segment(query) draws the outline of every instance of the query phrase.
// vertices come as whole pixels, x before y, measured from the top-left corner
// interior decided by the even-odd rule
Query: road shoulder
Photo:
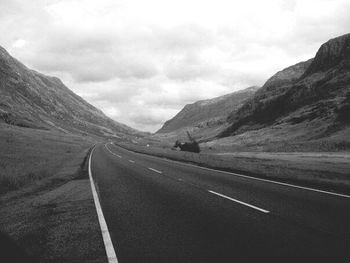
[[[26,190],[26,194],[18,195],[15,199],[13,193],[9,193],[9,195],[1,196],[0,201],[0,227],[1,231],[11,238],[14,243],[24,250],[24,252],[35,262],[105,262],[107,261],[93,199],[87,171],[86,157],[83,167],[76,166],[73,170],[74,164],[70,168],[60,172],[60,181],[56,184],[45,187],[40,187],[40,191],[34,191]],[[87,153],[86,151],[70,161],[74,163],[82,163]]]

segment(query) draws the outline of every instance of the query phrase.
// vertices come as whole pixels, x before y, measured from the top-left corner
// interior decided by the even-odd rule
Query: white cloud
[[[12,48],[20,49],[21,48],[25,47],[26,43],[26,41],[22,39],[19,39],[17,40],[13,43]]]
[[[322,43],[331,38],[348,32],[350,21],[350,3],[345,0],[182,0],[175,1],[165,0],[97,0],[0,0],[0,32],[2,36],[1,44],[20,60],[32,68],[60,77],[69,87],[113,118],[136,128],[156,131],[164,121],[172,117],[187,103],[222,95],[252,85],[262,85],[264,81],[277,71],[292,64],[312,57]]]

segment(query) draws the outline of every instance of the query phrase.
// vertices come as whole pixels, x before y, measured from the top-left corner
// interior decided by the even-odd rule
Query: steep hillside
[[[101,110],[99,110],[68,89],[58,78],[46,76],[33,70],[29,69],[10,55],[4,48],[0,47],[0,121],[17,126],[53,130],[58,130],[69,133],[90,134],[101,136],[118,136],[122,134],[133,134],[138,132],[105,116]]]
[[[237,119],[242,119],[247,118],[254,112],[259,115],[258,108],[263,104],[267,104],[282,95],[290,88],[293,83],[300,78],[311,63],[312,59],[309,60],[304,62],[301,62],[282,70],[278,72],[266,81],[262,88],[260,89],[247,101],[236,111],[231,113],[228,118],[228,122],[235,123]],[[257,119],[259,122],[263,123],[260,115]],[[273,117],[272,115],[268,115],[267,118]],[[278,114],[278,108],[275,113]]]
[[[243,105],[244,102],[251,97],[258,88],[259,87],[252,87],[232,93],[226,95],[211,99],[198,101],[192,104],[187,105],[174,117],[166,122],[161,129],[157,132],[158,134],[169,133],[179,131],[186,129],[198,133],[201,131],[220,126],[224,123],[228,115],[233,111]]]
[[[330,40],[321,46],[314,59],[294,65],[279,72],[269,79],[259,91],[237,111],[230,115],[228,119],[230,126],[218,136],[223,137],[242,134],[248,131],[255,131],[256,141],[264,139],[256,133],[261,129],[266,133],[268,127],[293,132],[287,133],[283,140],[291,139],[295,140],[306,141],[329,137],[341,132],[349,126],[349,117],[350,77],[350,33]]]

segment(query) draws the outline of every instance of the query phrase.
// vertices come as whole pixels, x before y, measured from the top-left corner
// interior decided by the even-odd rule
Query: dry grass
[[[315,152],[350,152],[350,126],[335,125],[325,122],[324,123],[319,120],[315,120],[310,122],[303,122],[295,124],[282,123],[267,127],[247,131],[243,133],[222,138],[215,138],[209,134],[201,134],[197,131],[188,129],[191,133],[200,143],[202,152],[214,153],[221,152]],[[142,138],[137,143],[143,145],[149,144],[157,147],[161,147],[165,146],[167,148],[177,140],[184,141],[188,141],[185,131],[178,130],[170,133],[158,134]],[[203,140],[203,138],[208,138],[208,140]]]
[[[158,147],[148,147],[118,142],[119,145],[130,150],[180,161],[189,162],[203,166],[228,171],[237,172],[252,176],[294,183],[307,186],[318,187],[324,189],[350,193],[350,153],[344,153],[275,153],[253,152],[221,154],[202,153],[198,154],[186,152],[173,151],[169,149]]]
[[[3,255],[11,257],[19,253],[26,254],[26,258],[20,262],[93,262],[97,263],[106,262],[105,252],[87,173],[87,152],[96,140],[86,136],[82,137],[50,131],[22,128],[0,124],[0,244],[8,248]],[[10,241],[3,240],[4,232]]]
[[[4,124],[0,124],[0,194],[33,184],[57,174],[71,160],[78,155],[86,151],[94,142],[91,138],[75,136],[51,131],[47,131],[25,128],[21,128]]]

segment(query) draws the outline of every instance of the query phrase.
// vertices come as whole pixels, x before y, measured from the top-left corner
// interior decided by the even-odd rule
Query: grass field
[[[106,258],[102,239],[87,172],[87,158],[89,149],[98,140],[87,136],[78,136],[50,131],[46,131],[0,124],[0,246],[5,249],[2,254],[3,258],[7,256],[12,258],[16,262],[93,262],[97,263],[106,262]],[[26,259],[16,260],[15,255],[25,254]]]
[[[73,160],[78,156],[84,155],[94,142],[93,138],[65,134],[52,131],[39,130],[27,128],[22,128],[5,124],[0,124],[0,195],[20,188],[36,184],[43,180],[47,180],[56,176],[64,169],[74,168]]]
[[[301,185],[315,187],[338,192],[350,193],[350,153],[346,152],[339,152],[335,153],[325,152],[321,153],[305,152],[280,152],[276,153],[270,152],[249,152],[211,153],[205,152],[198,154],[171,150],[170,148],[151,146],[147,147],[142,145],[122,142],[117,142],[117,144],[127,149],[139,152],[180,161],[188,162],[211,168],[240,173],[247,175],[286,182],[295,183]]]

